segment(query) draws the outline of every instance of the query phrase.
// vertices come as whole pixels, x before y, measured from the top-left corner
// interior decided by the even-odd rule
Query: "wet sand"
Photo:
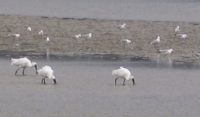
[[[99,58],[122,59],[141,60],[166,61],[170,60],[175,61],[185,61],[189,62],[194,61],[198,61],[198,59],[192,55],[192,50],[199,52],[200,46],[200,39],[199,41],[200,33],[200,27],[199,23],[178,22],[144,21],[115,20],[107,20],[85,19],[62,18],[48,17],[17,16],[15,15],[0,15],[0,50],[2,54],[9,53],[27,53],[30,55],[44,54],[44,53],[48,52],[52,55],[64,56],[65,55],[74,57],[79,56],[85,56],[85,55]],[[179,25],[182,33],[188,34],[188,39],[181,39],[175,35],[174,28]],[[158,49],[169,49],[173,48],[174,52],[172,55],[166,56],[158,53]],[[87,33],[91,33],[93,34],[91,39],[85,38],[74,39],[73,36],[77,34],[85,34]],[[155,46],[149,44],[151,41],[157,38],[157,36],[161,36],[161,42],[159,45]],[[8,37],[8,33],[18,33],[21,35],[18,39],[10,37]],[[124,23],[128,24],[126,28],[122,30],[117,28],[116,26]],[[124,45],[120,40],[123,39],[130,39],[132,43]],[[43,36],[39,36],[38,33],[41,30],[45,31]],[[46,40],[47,36],[50,38],[50,42],[47,45]],[[32,28],[31,32],[27,31],[27,26]]]

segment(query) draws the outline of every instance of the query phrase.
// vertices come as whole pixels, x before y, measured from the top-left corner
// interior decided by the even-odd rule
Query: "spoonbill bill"
[[[24,75],[24,72],[27,67],[33,67],[34,65],[36,72],[36,74],[38,74],[37,69],[37,63],[35,62],[31,62],[28,58],[24,57],[23,58],[19,58],[17,59],[11,58],[11,65],[14,65],[18,67],[18,68],[15,73],[15,75],[16,75],[19,69],[22,68],[23,68],[22,74]]]
[[[112,75],[117,77],[115,80],[115,86],[117,83],[118,78],[120,78],[124,79],[123,84],[124,85],[125,85],[125,81],[127,80],[131,80],[131,78],[134,86],[135,83],[134,78],[131,74],[131,73],[128,69],[121,66],[120,68],[112,71]]]
[[[39,75],[41,75],[43,78],[41,82],[42,83],[46,84],[45,83],[45,78],[52,79],[54,82],[55,85],[57,83],[56,80],[55,76],[53,75],[53,71],[51,67],[46,65],[41,68],[42,69],[37,70]]]
[[[160,43],[160,36],[158,36],[157,39],[153,40],[150,44],[155,45]]]

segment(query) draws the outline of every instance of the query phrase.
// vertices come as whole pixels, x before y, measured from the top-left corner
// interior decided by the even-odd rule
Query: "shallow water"
[[[30,59],[37,62],[39,69],[44,65],[50,65],[54,70],[58,84],[53,85],[53,81],[47,80],[45,85],[40,83],[42,78],[36,75],[34,70],[30,68],[25,70],[25,76],[21,76],[21,70],[15,77],[14,73],[17,67],[10,66],[10,62],[9,57],[0,59],[0,68],[1,80],[0,84],[1,104],[0,108],[1,112],[0,115],[8,117],[11,116],[25,116],[34,117],[38,116],[47,117],[51,116],[58,117],[64,117],[68,116],[87,117],[130,117],[130,116],[153,117],[160,116],[165,117],[176,116],[187,117],[189,116],[194,117],[198,117],[200,113],[200,95],[199,91],[200,87],[200,82],[199,73],[200,67],[198,64],[194,65],[176,65],[165,63],[156,63],[121,61],[75,61],[43,59]],[[119,66],[127,67],[135,77],[136,85],[132,86],[131,80],[126,82],[126,86],[122,86],[122,80],[118,79],[118,85],[114,86],[114,77],[110,75],[112,70],[119,68]]]
[[[0,0],[1,4],[0,5],[0,14],[17,14],[21,15],[42,16],[51,16],[62,17],[85,18],[106,19],[131,20],[142,20],[165,21],[177,21],[196,22],[200,22],[200,1],[198,0],[122,0],[66,0],[18,0],[10,1]]]

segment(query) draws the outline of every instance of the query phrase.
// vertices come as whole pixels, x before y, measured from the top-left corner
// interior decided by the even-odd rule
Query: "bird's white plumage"
[[[160,36],[158,36],[157,39],[153,40],[150,44],[154,44],[153,45],[161,43],[160,42]]]
[[[39,35],[43,35],[43,30],[40,30],[38,34]]]
[[[18,38],[20,37],[20,34],[10,33],[8,35],[9,37]]]
[[[91,38],[92,37],[92,33],[90,33],[82,35],[82,37]]]
[[[175,29],[175,32],[178,33],[180,32],[180,27],[178,25]]]
[[[77,39],[81,37],[83,35],[79,34],[72,37],[75,39]]]
[[[159,50],[161,53],[166,54],[171,54],[173,51],[173,49],[167,49],[165,50]]]
[[[27,27],[27,31],[31,31],[31,27]]]
[[[124,24],[117,26],[117,28],[121,29],[125,29],[126,25],[126,23],[122,23]]]
[[[112,71],[112,75],[123,78],[127,79],[125,80],[130,80],[134,78],[131,74],[131,73],[128,69],[121,66],[120,68]]]
[[[17,59],[11,58],[11,65],[14,65],[20,67],[32,67],[37,64],[35,62],[31,62],[28,58],[24,57],[23,58],[19,58]]]
[[[46,78],[51,79],[55,79],[55,76],[53,75],[53,71],[51,67],[46,65],[45,66],[38,70],[37,70],[39,75],[40,75]]]
[[[182,39],[184,39],[188,37],[187,34],[178,34],[177,36],[181,38]]]
[[[125,43],[123,44],[127,44],[131,43],[131,40],[129,39],[122,39],[121,42]]]
[[[46,39],[46,42],[49,42],[50,40],[48,36]]]

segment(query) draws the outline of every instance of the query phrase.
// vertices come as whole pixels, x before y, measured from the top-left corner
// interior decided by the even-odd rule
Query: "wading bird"
[[[157,39],[153,40],[150,44],[155,45],[160,43],[160,36],[158,36]]]
[[[180,31],[180,27],[178,25],[175,29],[175,33],[179,33]]]
[[[126,23],[122,23],[124,24],[117,26],[117,28],[121,29],[125,29],[126,25]]]
[[[82,37],[91,38],[92,37],[92,33],[90,33],[82,35]]]
[[[54,82],[55,85],[57,83],[54,75],[53,76],[53,71],[51,67],[50,66],[46,66],[45,64],[45,66],[38,70],[37,69],[39,76],[40,74],[43,78],[41,82],[42,83],[46,84],[45,83],[45,78],[52,79]]]
[[[27,27],[27,31],[31,31],[31,27]]]
[[[75,39],[77,39],[81,37],[81,34],[79,34],[72,37]]]
[[[20,34],[10,33],[9,32],[8,36],[14,38],[19,38],[20,36]]]
[[[43,30],[42,30],[40,31],[39,31],[38,35],[43,35]]]
[[[127,39],[122,39],[121,42],[124,43],[124,48],[125,46],[125,44],[127,44],[131,43],[131,40]]]
[[[131,74],[131,73],[127,68],[121,67],[120,68],[112,71],[112,75],[117,77],[115,80],[115,86],[117,83],[118,78],[120,78],[124,79],[123,84],[124,85],[125,85],[125,81],[128,80],[132,80],[134,86],[135,83],[134,78]]]
[[[25,68],[30,67],[35,67],[36,73],[37,74],[38,74],[37,71],[37,66],[36,62],[31,62],[28,58],[24,57],[23,58],[19,58],[17,59],[11,58],[11,65],[14,65],[18,67],[17,71],[16,69],[15,75],[16,75],[19,69],[22,68],[23,68],[22,74],[24,75]]]
[[[159,50],[160,52],[166,55],[167,54],[172,54],[173,53],[173,49],[168,49],[164,50]]]

